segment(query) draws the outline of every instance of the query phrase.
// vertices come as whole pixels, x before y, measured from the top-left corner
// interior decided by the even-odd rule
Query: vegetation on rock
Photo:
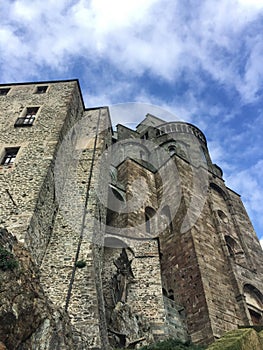
[[[197,345],[186,343],[182,343],[182,342],[178,340],[168,339],[170,340],[163,341],[150,345],[141,347],[140,350],[203,350],[206,348]]]
[[[12,253],[7,250],[2,246],[0,246],[0,269],[5,270],[3,271],[9,270],[13,270],[13,269],[18,267],[18,263],[14,257]]]
[[[80,260],[76,262],[76,267],[79,268],[84,268],[86,266],[86,262],[82,260]]]

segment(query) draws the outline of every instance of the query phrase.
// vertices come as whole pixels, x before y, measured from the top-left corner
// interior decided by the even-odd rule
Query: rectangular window
[[[4,96],[7,95],[10,90],[10,88],[0,88],[0,96]]]
[[[39,107],[28,107],[26,110],[25,114],[24,116],[17,119],[14,126],[17,127],[25,127],[32,126],[34,122],[36,115],[39,109]]]
[[[35,93],[40,94],[46,93],[46,92],[48,88],[48,86],[41,85],[43,86],[37,86]]]
[[[9,166],[13,165],[14,162],[18,152],[19,148],[20,147],[9,147],[11,148],[6,148],[5,151],[4,155],[1,162],[1,165],[5,166]]]

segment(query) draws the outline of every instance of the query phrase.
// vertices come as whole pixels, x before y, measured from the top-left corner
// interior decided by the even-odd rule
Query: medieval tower
[[[194,125],[182,122],[166,122],[149,113],[134,131],[120,124],[113,132],[108,107],[85,108],[78,80],[0,85],[0,196],[0,245],[16,256],[16,244],[23,248],[28,254],[39,290],[52,316],[39,317],[38,322],[14,349],[110,349],[116,347],[134,348],[162,339],[175,338],[199,344],[209,344],[229,330],[246,325],[263,325],[263,252],[239,195],[225,185],[222,171],[210,158],[205,135]],[[19,305],[18,301],[10,303],[10,308],[0,305],[0,319],[3,309],[16,327],[21,327]],[[11,350],[11,335],[6,334],[2,342]],[[53,327],[51,320],[58,312],[57,327]],[[8,272],[11,279],[19,273],[15,271]],[[63,338],[60,345],[56,341]],[[27,345],[22,348],[23,340]]]

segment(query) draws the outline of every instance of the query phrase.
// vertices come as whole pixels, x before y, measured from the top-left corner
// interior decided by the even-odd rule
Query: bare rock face
[[[8,268],[8,265],[0,267],[0,349],[15,350],[50,350],[73,349],[72,332],[69,320],[66,314],[61,310],[55,308],[45,296],[39,282],[37,270],[31,259],[29,252],[21,245],[4,229],[0,229],[0,242],[1,248],[10,252],[10,256],[4,259],[9,259],[14,258],[17,262],[19,266]]]
[[[151,327],[148,321],[144,317],[133,312],[131,308],[128,303],[124,303],[118,302],[115,307],[111,315],[110,327],[111,341],[111,346],[131,347],[129,348],[148,344],[154,342],[154,340]]]

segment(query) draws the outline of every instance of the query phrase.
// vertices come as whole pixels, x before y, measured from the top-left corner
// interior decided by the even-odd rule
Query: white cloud
[[[110,111],[112,120],[114,125],[118,123],[123,124],[128,127],[133,128],[141,122],[148,113],[149,113],[157,117],[166,121],[171,120],[175,121],[178,120],[182,120],[176,117],[172,112],[160,106],[154,105],[150,103],[134,102],[126,103],[112,105],[110,107]]]
[[[106,60],[122,72],[138,75],[148,71],[167,80],[175,80],[182,71],[195,72],[200,66],[215,79],[235,87],[245,99],[253,99],[259,87],[262,76],[261,60],[262,54],[261,35],[246,47],[246,41],[251,41],[246,35],[250,24],[262,14],[262,2],[238,0],[205,0],[196,5],[191,3],[187,8],[184,2],[165,0],[126,1],[116,0],[109,2],[105,0],[80,1],[41,1],[17,0],[3,5],[0,43],[1,51],[5,53],[1,58],[1,66],[5,67],[4,79],[16,77],[21,80],[28,73],[33,76],[42,65],[46,65],[52,69],[66,70],[74,57],[86,57],[88,63]],[[236,53],[244,42],[249,60],[244,67],[245,72],[241,74],[236,68]],[[21,61],[25,68],[21,71]],[[255,36],[256,30],[251,34]]]
[[[259,33],[254,39],[249,39],[253,42],[253,46],[251,48],[250,55],[246,65],[246,71],[244,76],[244,80],[245,84],[239,88],[240,92],[250,101],[253,100],[253,97],[256,97],[259,86],[260,87],[263,77],[263,68],[261,62],[263,55],[263,46],[262,37]]]
[[[158,0],[114,0],[110,1],[102,0],[14,0],[1,3],[0,26],[0,70],[2,82],[60,78],[64,78],[73,66],[77,69],[77,61],[81,61],[81,78],[85,81],[84,96],[87,106],[111,104],[117,101],[130,100],[157,105],[182,119],[196,124],[210,139],[209,146],[214,161],[230,174],[227,179],[230,186],[242,194],[253,220],[262,225],[260,195],[263,189],[261,185],[262,165],[260,161],[255,165],[234,175],[229,173],[236,169],[236,164],[232,164],[229,155],[231,150],[233,157],[237,156],[242,146],[242,157],[251,157],[256,154],[258,159],[262,158],[261,135],[257,132],[258,140],[249,147],[243,141],[251,139],[251,134],[255,135],[255,126],[249,125],[237,135],[229,129],[223,131],[217,126],[234,121],[233,110],[225,110],[224,106],[209,104],[202,97],[210,87],[207,83],[207,76],[225,87],[226,92],[238,91],[240,95],[239,105],[248,102],[254,102],[262,88],[263,70],[262,60],[263,52],[262,28],[263,0],[204,0],[200,1]],[[189,84],[188,91],[178,97],[170,98],[169,102],[163,97],[157,97],[138,84],[136,78],[145,74],[157,78],[159,82],[165,81],[177,88],[176,83],[184,76]],[[227,138],[230,140],[227,149],[223,141]],[[262,122],[255,124],[258,129],[262,128]],[[165,120],[173,119],[167,112]],[[124,123],[126,119],[122,117],[118,122]],[[215,122],[211,129],[211,118]],[[216,140],[220,134],[221,140]]]
[[[240,170],[237,174],[237,170],[231,175],[226,178],[226,184],[232,189],[238,192],[242,197],[244,204],[255,227],[263,227],[262,204],[262,199],[263,187],[262,183],[263,171],[263,160],[259,160],[256,164],[249,168],[241,171]],[[256,232],[261,236],[263,232]]]
[[[238,0],[238,3],[245,7],[245,8],[250,10],[251,11],[259,11],[257,10],[263,9],[263,1],[261,0]]]

